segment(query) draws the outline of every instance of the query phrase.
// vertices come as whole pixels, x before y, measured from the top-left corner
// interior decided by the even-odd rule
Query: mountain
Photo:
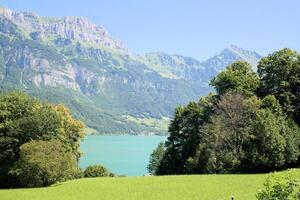
[[[101,133],[128,134],[161,134],[166,132],[168,121],[177,105],[186,103],[192,100],[198,100],[200,96],[205,95],[212,90],[208,84],[210,79],[229,64],[237,60],[247,60],[255,66],[260,57],[257,53],[244,50],[234,46],[224,50],[218,55],[204,62],[188,57],[159,52],[142,55],[130,54],[125,45],[111,37],[104,27],[95,24],[82,17],[76,17],[54,18],[42,17],[30,12],[15,12],[6,8],[0,8],[0,91],[20,90],[46,101],[65,104],[71,109],[74,116],[82,120],[91,128],[95,129]]]
[[[226,66],[232,63],[237,60],[242,60],[246,61],[251,64],[255,69],[256,65],[257,67],[258,61],[261,57],[258,53],[245,50],[239,47],[232,45],[230,47],[225,49],[218,55],[213,57],[202,63],[203,66],[205,66],[205,71],[210,69],[211,70],[218,73],[223,70],[224,70],[224,66]]]
[[[231,47],[225,49],[219,54],[205,61],[201,62],[193,58],[177,55],[172,55],[165,53],[149,53],[138,57],[140,57],[146,63],[148,67],[159,73],[161,76],[169,78],[178,79],[182,79],[195,81],[199,81],[207,85],[210,80],[217,74],[225,69],[226,66],[238,60],[242,60],[246,61],[252,65],[255,70],[258,62],[261,57],[258,53],[246,50],[241,48],[234,45],[229,46]]]

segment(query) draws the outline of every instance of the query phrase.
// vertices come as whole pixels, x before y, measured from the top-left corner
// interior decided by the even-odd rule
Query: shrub
[[[298,172],[294,170],[289,170],[288,172],[280,173],[276,173],[269,175],[265,183],[264,184],[264,189],[259,192],[255,195],[258,200],[299,200],[300,198],[300,179],[299,181],[300,176],[299,172]]]
[[[39,187],[48,186],[57,182],[63,181],[74,178],[79,174],[79,170],[77,166],[76,156],[71,153],[70,149],[65,148],[61,142],[57,140],[53,140],[49,141],[32,141],[28,143],[23,144],[20,148],[20,158],[13,169],[9,173],[16,177],[22,187]]]
[[[84,171],[84,177],[88,178],[99,177],[109,177],[107,176],[111,177],[115,176],[114,174],[109,172],[106,168],[100,165],[91,165],[93,166],[88,166]]]

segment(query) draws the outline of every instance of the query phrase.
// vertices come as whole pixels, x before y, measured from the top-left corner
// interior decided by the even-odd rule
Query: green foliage
[[[152,175],[156,175],[156,171],[157,172],[162,159],[163,159],[164,154],[165,150],[164,143],[162,142],[160,143],[159,143],[155,150],[151,153],[149,163],[147,168],[149,173]]]
[[[284,117],[280,111],[273,113],[274,105],[270,109],[265,107],[271,98],[261,101],[255,97],[247,99],[243,95],[234,93],[226,93],[216,102],[213,108],[213,112],[210,116],[210,120],[207,120],[199,129],[201,136],[194,154],[188,158],[185,164],[184,173],[248,173],[265,172],[283,169],[293,165],[297,162],[299,155],[300,135],[300,131],[296,124]],[[171,170],[175,169],[165,157],[160,163],[169,163],[165,166],[172,166]],[[180,155],[176,152],[173,157]],[[166,149],[167,153],[171,149]]]
[[[299,129],[296,125],[287,120],[281,115],[277,115],[273,113],[270,109],[261,109],[256,112],[255,120],[253,120],[252,129],[252,136],[248,143],[246,149],[247,149],[246,153],[244,166],[250,171],[265,172],[283,169],[296,162],[298,158],[299,154],[299,138],[300,134]]]
[[[275,173],[268,176],[267,179],[264,184],[264,189],[258,192],[256,195],[257,200],[271,200],[269,199],[276,200],[299,200],[300,198],[300,177],[299,172],[294,170],[290,170],[290,171],[282,173]]]
[[[198,152],[198,157],[199,155],[210,153],[209,157],[204,156],[202,161],[202,157],[196,158],[202,165],[207,162],[202,168],[193,169],[198,172],[229,173],[234,173],[239,167],[244,154],[243,146],[248,139],[250,134],[247,122],[248,115],[247,114],[247,110],[245,106],[245,99],[243,95],[232,93],[228,93],[221,97],[221,98],[214,107],[214,115],[211,116],[210,122],[206,123],[202,128],[203,136],[200,145],[200,154]]]
[[[300,125],[300,67],[300,54],[290,49],[285,48],[285,49],[280,50],[273,53],[264,58],[261,59],[258,66],[258,72],[261,79],[261,89],[260,87],[261,96],[270,95],[268,94],[274,95],[281,105],[284,111],[287,115],[291,117]]]
[[[79,150],[79,144],[80,140],[83,136],[83,123],[74,119],[67,108],[62,105],[53,105],[46,103],[42,103],[21,93],[15,92],[11,93],[4,93],[0,94],[0,181],[1,187],[17,187],[20,183],[12,177],[8,173],[20,158],[20,146],[33,140],[36,141],[48,141],[54,139],[58,140],[65,145],[64,146],[68,147],[77,160],[78,160],[81,154]]]
[[[153,124],[146,123],[142,123],[136,120],[132,120],[132,118],[126,118],[120,114],[117,105],[116,107],[109,104],[108,100],[104,99],[105,98],[92,100],[92,99],[79,92],[69,90],[62,88],[58,88],[44,87],[39,90],[30,92],[30,95],[35,96],[42,100],[55,103],[64,103],[72,112],[75,118],[85,122],[87,126],[97,130],[101,134],[109,133],[118,134],[139,134],[144,132],[148,133],[152,133],[164,135],[168,130],[161,128],[160,124],[166,123],[166,119],[156,119],[154,120],[160,123],[156,126],[153,126]],[[110,114],[106,111],[100,108],[105,104],[106,109],[110,109]]]
[[[261,107],[266,109],[267,108],[272,110],[272,112],[278,115],[282,115],[282,108],[279,102],[275,97],[276,96],[270,95],[267,96],[262,99]]]
[[[39,187],[48,186],[57,182],[63,181],[75,178],[79,171],[77,164],[76,158],[69,149],[69,150],[58,140],[43,141],[39,141],[35,140],[24,144],[20,146],[20,157],[13,168],[9,172],[12,176],[17,178],[18,181],[22,187]]]
[[[178,107],[169,127],[170,135],[166,144],[166,149],[156,174],[214,173],[248,173],[267,172],[284,169],[294,166],[299,167],[300,128],[296,123],[299,115],[295,115],[299,107],[298,102],[300,98],[296,98],[299,93],[299,74],[298,70],[299,64],[299,55],[295,52],[287,49],[283,49],[262,59],[259,68],[260,77],[250,69],[250,65],[245,62],[238,61],[230,65],[210,82],[215,88],[218,95],[208,97],[209,101],[202,101],[202,104],[191,103],[184,107]],[[287,102],[287,99],[295,99]]]
[[[212,111],[212,102],[214,101],[215,97],[211,95],[206,98],[202,98],[198,103],[194,102],[189,103],[186,107],[178,107],[175,111],[175,115],[170,124],[169,129],[170,137],[169,135],[168,140],[165,145],[166,149],[164,156],[155,174],[179,174],[186,173],[185,167],[189,158],[195,154],[196,148],[198,145],[202,136],[200,129],[203,124],[207,121],[209,116]]]
[[[115,176],[114,174],[109,172],[106,168],[100,165],[91,165],[93,166],[88,166],[84,171],[84,177],[89,178],[102,177],[106,177],[110,176],[111,177]]]
[[[258,75],[254,72],[253,71],[251,65],[244,61],[238,61],[226,67],[226,70],[220,73],[214,78],[211,81],[211,86],[215,87],[216,90],[219,95],[222,95],[229,91],[236,92],[243,94],[247,96],[255,94],[257,89],[258,89],[260,82]]]

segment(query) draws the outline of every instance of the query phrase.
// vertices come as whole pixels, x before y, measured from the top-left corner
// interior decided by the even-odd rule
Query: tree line
[[[169,136],[166,142],[159,145],[152,153],[148,167],[149,172],[154,175],[179,174],[224,173],[254,173],[267,172],[300,166],[300,156],[300,134],[300,54],[290,49],[285,48],[268,55],[260,60],[257,67],[257,72],[254,71],[251,65],[243,61],[237,61],[230,65],[226,69],[211,80],[210,85],[215,88],[215,92],[203,97],[197,102],[191,102],[187,105],[177,107],[173,118],[169,126]]]

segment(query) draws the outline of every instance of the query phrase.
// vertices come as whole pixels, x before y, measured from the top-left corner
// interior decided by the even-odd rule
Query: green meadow
[[[0,190],[0,199],[3,200],[76,200],[135,200],[218,200],[230,200],[233,194],[236,200],[254,200],[256,192],[261,188],[266,177],[265,173],[258,175],[200,175],[178,176],[139,177],[98,178],[80,179],[59,184],[54,185],[46,188],[24,189]]]

